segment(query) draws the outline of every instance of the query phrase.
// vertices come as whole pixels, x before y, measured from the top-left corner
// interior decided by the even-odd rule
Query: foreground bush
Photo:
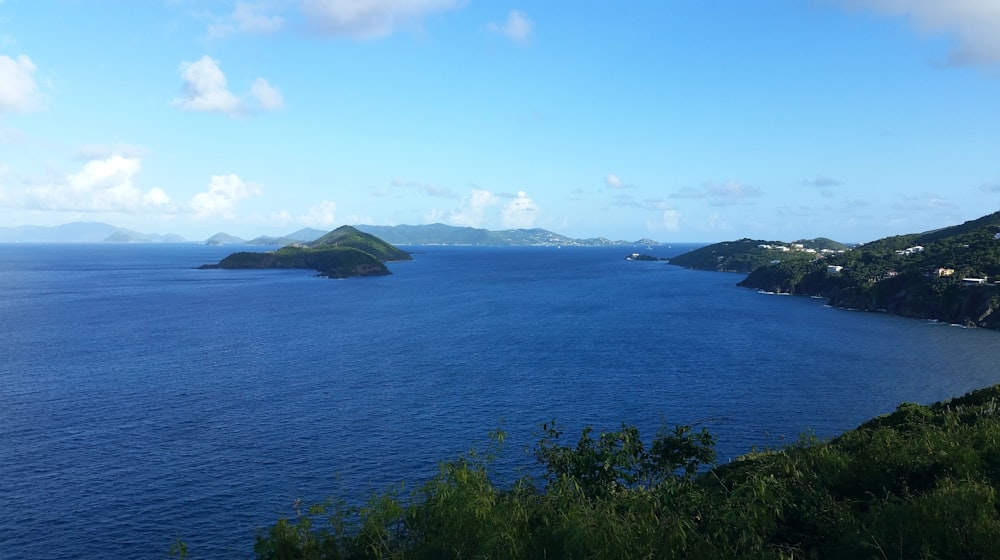
[[[290,519],[283,519],[257,536],[255,553],[261,560],[385,558],[442,559],[487,558],[634,558],[875,559],[1000,558],[1000,518],[996,487],[1000,480],[1000,385],[930,406],[906,404],[827,443],[806,438],[782,450],[750,454],[724,466],[714,467],[714,440],[706,431],[694,432],[688,425],[662,431],[646,446],[634,426],[596,435],[587,428],[574,445],[563,445],[560,431],[547,424],[534,452],[545,473],[541,480],[526,478],[501,488],[490,479],[490,467],[503,442],[503,433],[494,434],[492,447],[441,465],[439,473],[410,496],[389,492],[372,498],[365,506],[353,508],[334,502],[314,506]]]

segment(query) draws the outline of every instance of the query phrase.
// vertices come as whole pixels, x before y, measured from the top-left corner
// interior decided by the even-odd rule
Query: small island
[[[625,257],[625,260],[632,261],[659,261],[662,260],[658,257],[646,254],[633,253]]]
[[[399,249],[372,235],[362,232],[351,226],[342,226],[311,242],[292,244],[270,252],[238,252],[230,255],[218,263],[202,265],[199,269],[315,269],[320,277],[343,278],[361,276],[377,276],[390,274],[385,262],[412,260],[408,252]]]

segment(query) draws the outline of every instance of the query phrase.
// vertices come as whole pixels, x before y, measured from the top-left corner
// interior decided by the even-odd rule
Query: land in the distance
[[[808,295],[827,298],[831,306],[870,311],[881,311],[909,317],[931,319],[960,325],[1000,329],[1000,278],[1000,211],[962,224],[928,232],[893,236],[849,248],[826,239],[808,240],[792,243],[745,239],[710,245],[670,259],[670,263],[695,269],[728,271],[748,273],[738,285],[767,292]]]
[[[394,245],[458,245],[481,246],[656,246],[662,244],[649,238],[634,241],[614,240],[602,237],[580,239],[569,237],[543,229],[514,229],[494,231],[480,228],[450,226],[439,224],[386,226],[360,225],[353,226],[360,231],[370,233]],[[74,222],[57,226],[30,226],[0,227],[0,242],[5,243],[157,243],[166,242],[173,243],[194,242],[174,233],[160,234],[139,232],[99,222]],[[263,235],[247,239],[223,232],[219,232],[200,242],[209,245],[239,244],[244,245],[279,246],[316,241],[328,231],[312,228],[304,228],[287,234],[275,236]]]

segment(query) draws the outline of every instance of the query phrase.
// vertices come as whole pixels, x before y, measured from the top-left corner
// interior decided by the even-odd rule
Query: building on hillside
[[[962,279],[963,284],[967,286],[977,285],[981,285],[986,284],[987,278],[966,277]]]
[[[838,274],[842,271],[844,267],[839,265],[828,265],[827,268],[827,273],[830,274]]]
[[[924,252],[924,246],[914,246],[903,250],[898,250],[894,252],[898,255],[911,255]]]
[[[939,278],[946,277],[954,275],[955,271],[954,269],[948,268],[939,267],[932,270],[930,274],[932,277]]]

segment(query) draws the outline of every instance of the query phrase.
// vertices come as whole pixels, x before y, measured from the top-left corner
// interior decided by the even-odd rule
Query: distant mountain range
[[[306,228],[278,237],[268,236],[259,236],[253,239],[247,240],[221,232],[209,237],[204,243],[210,245],[239,244],[250,245],[277,246],[283,246],[295,243],[311,242],[319,238],[328,233],[327,231],[310,228]]]
[[[493,231],[479,228],[451,226],[439,224],[386,226],[363,225],[355,226],[360,231],[374,235],[393,245],[461,245],[484,246],[653,246],[662,244],[649,238],[634,241],[612,240],[602,237],[581,239],[568,237],[542,229],[516,229]],[[23,242],[62,243],[176,243],[189,241],[178,234],[147,234],[99,222],[74,222],[54,227],[34,226],[0,227],[0,243]],[[239,244],[244,245],[280,246],[317,240],[329,232],[312,228],[306,228],[281,236],[259,236],[249,240],[221,232],[211,236],[202,242],[211,245]]]
[[[400,245],[467,245],[500,246],[650,246],[661,244],[648,238],[635,241],[615,241],[602,237],[581,239],[568,237],[542,229],[515,229],[495,231],[477,228],[452,226],[437,224],[385,226],[359,225],[357,229],[376,236],[390,243]]]
[[[48,243],[134,243],[183,242],[188,241],[178,234],[147,234],[98,222],[75,222],[56,226],[32,226],[0,227],[0,242],[8,243],[19,242]]]

